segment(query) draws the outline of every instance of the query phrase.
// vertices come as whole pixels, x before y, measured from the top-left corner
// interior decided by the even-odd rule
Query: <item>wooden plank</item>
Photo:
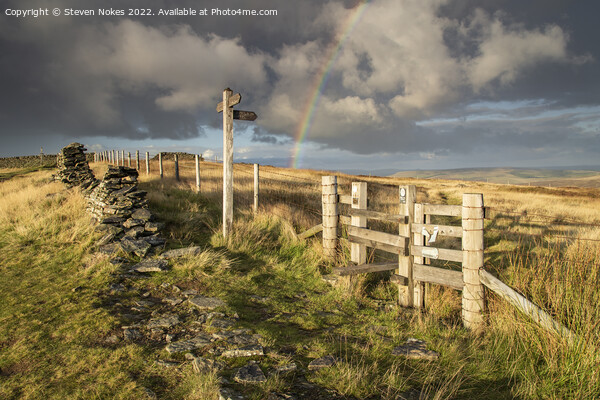
[[[381,212],[357,209],[349,209],[349,216],[364,217],[376,220],[385,221],[404,224],[407,223],[407,216],[403,215],[399,215],[389,214]]]
[[[339,203],[350,205],[352,204],[352,197],[349,195],[342,195],[340,194],[338,198]]]
[[[427,253],[437,251],[438,255],[437,258],[431,257],[431,258],[444,260],[458,262],[462,262],[463,258],[463,252],[460,250],[455,250],[439,248],[422,246],[412,245],[410,247],[411,255],[419,257],[427,257]],[[425,255],[422,253],[425,251]]]
[[[340,224],[345,225],[351,225],[351,217],[348,217],[343,215],[339,215],[339,220]]]
[[[367,182],[352,182],[352,202],[351,209],[360,210],[366,210],[367,206]],[[367,253],[365,245],[353,243],[350,247],[351,253],[351,262],[352,262],[358,265],[366,264],[367,260]],[[351,225],[361,228],[367,228],[367,218],[360,216],[351,216]]]
[[[408,255],[405,247],[393,246],[377,242],[372,240],[354,236],[349,235],[348,240],[352,243],[356,243],[363,244],[369,247],[390,253],[403,256]]]
[[[305,239],[309,237],[313,236],[322,231],[323,231],[323,227],[322,223],[312,227],[300,234],[298,236],[299,239]]]
[[[228,107],[232,107],[240,103],[241,101],[241,95],[242,94],[239,93],[231,95],[228,98]],[[225,100],[221,101],[223,102],[218,103],[216,110],[219,113],[223,111],[223,105]],[[225,89],[228,90],[232,93],[233,92],[229,89]]]
[[[456,271],[445,269],[432,267],[427,265],[419,264],[414,264],[414,279],[421,282],[433,283],[451,287],[456,289],[463,290],[463,275],[461,271]]]
[[[407,286],[408,282],[408,280],[407,278],[397,274],[392,274],[390,277],[390,282],[395,283],[400,286]]]
[[[572,342],[576,337],[570,330],[555,320],[546,312],[512,288],[485,270],[481,269],[479,271],[480,281],[488,288],[500,296],[532,319],[541,326],[548,330],[553,331]]]
[[[465,193],[463,195],[462,218],[463,237],[462,239],[463,257],[462,266],[464,286],[462,294],[462,315],[463,323],[466,327],[475,331],[482,331],[484,327],[483,315],[485,308],[485,292],[480,280],[478,272],[484,266],[484,234],[483,229],[484,223],[483,218],[484,214],[483,207],[483,194]]]
[[[348,235],[351,236],[367,239],[375,242],[387,245],[396,247],[405,248],[407,238],[399,235],[386,233],[358,227],[351,225],[347,227]]]
[[[344,267],[333,268],[333,273],[342,276],[354,275],[366,273],[379,272],[394,270],[397,268],[397,263],[382,263],[380,264],[366,264],[356,265]]]
[[[233,119],[236,120],[253,121],[257,119],[257,115],[255,112],[238,110],[234,110],[233,113]]]
[[[423,209],[424,214],[436,215],[447,216],[462,216],[462,206],[458,205],[443,205],[427,204],[423,204]]]
[[[398,233],[402,236],[407,238],[406,245],[409,247],[412,241],[410,229],[410,225],[414,220],[414,205],[416,202],[416,185],[399,186],[399,214],[407,216],[408,220],[406,224],[399,224]],[[415,307],[415,284],[413,276],[413,258],[409,253],[398,257],[398,267],[397,274],[402,275],[407,277],[407,286],[398,286],[399,298],[399,303],[404,307]]]
[[[463,232],[462,227],[456,226],[438,225],[430,224],[415,223],[411,224],[411,233],[417,234],[421,234],[424,227],[431,234],[436,226],[438,229],[438,235],[453,237],[462,237]]]

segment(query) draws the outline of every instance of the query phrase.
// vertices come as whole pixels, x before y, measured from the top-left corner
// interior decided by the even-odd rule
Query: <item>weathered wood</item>
[[[461,262],[463,261],[463,252],[459,250],[455,250],[440,248],[429,246],[422,246],[412,245],[410,248],[411,254],[418,257],[426,257],[434,259],[439,259],[448,261]],[[430,256],[427,254],[433,254],[431,253],[436,253],[437,257]]]
[[[196,191],[199,192],[200,192],[200,184],[201,186],[200,177],[200,158],[198,154],[195,154],[195,163],[196,183]]]
[[[449,216],[461,216],[462,210],[461,205],[443,205],[427,204],[423,204],[423,208],[424,214],[434,215]]]
[[[123,149],[121,152],[121,165],[124,166],[125,166],[125,152]]]
[[[325,257],[332,261],[335,258],[337,249],[338,239],[338,204],[337,200],[338,196],[337,191],[337,176],[322,176],[322,205],[323,249]]]
[[[424,223],[423,205],[419,203],[415,203],[414,208],[414,222],[410,225],[413,236],[413,243],[418,246],[422,246],[425,245],[424,237],[421,231],[415,232],[411,227]],[[413,276],[415,280],[414,287],[414,306],[417,308],[424,308],[425,304],[425,288],[423,283],[418,280],[415,276]],[[423,257],[413,255],[413,269],[418,264],[424,264]],[[413,273],[417,273],[415,269]]]
[[[159,170],[160,178],[162,179],[164,175],[163,165],[162,152],[160,152],[159,155]]]
[[[257,119],[257,115],[255,112],[238,110],[234,110],[233,113],[233,118],[234,120],[238,120],[253,121]]]
[[[140,161],[139,150],[136,150],[136,170],[140,171]]]
[[[253,184],[254,190],[253,213],[257,215],[259,204],[259,164],[254,164],[254,186]]]
[[[421,234],[423,228],[424,228],[431,233],[436,226],[438,229],[438,236],[458,237],[462,238],[463,230],[462,232],[462,227],[456,226],[439,225],[419,223],[415,223],[411,224],[411,231],[415,234]],[[415,207],[418,205],[416,203]]]
[[[416,201],[416,189],[415,185],[399,186],[399,214],[407,216],[408,220],[406,224],[399,224],[399,235],[408,238],[406,245],[409,249],[412,241],[410,229],[410,225],[414,219],[414,205]],[[407,276],[407,285],[398,287],[399,291],[399,301],[402,306],[409,307],[414,307],[414,296],[413,260],[410,254],[398,256],[398,266],[397,275]]]
[[[397,248],[406,249],[407,238],[401,236],[358,227],[350,225],[347,228],[348,235],[356,238],[360,238],[364,239],[369,240],[376,243],[395,247]]]
[[[426,265],[414,263],[414,279],[421,282],[433,283],[451,287],[456,289],[463,290],[463,273],[460,271],[456,271],[433,267]]]
[[[131,152],[128,152],[128,167],[131,167],[132,162],[131,157]]]
[[[350,205],[352,204],[352,196],[350,195],[339,195],[338,202],[339,200],[339,203]]]
[[[342,225],[350,225],[352,224],[352,220],[351,217],[348,217],[343,215],[339,215],[339,223]]]
[[[241,101],[241,94],[239,93],[235,94],[231,94],[234,92],[230,90],[232,89],[227,88],[227,89],[230,93],[227,100],[228,107],[226,108],[230,108],[240,103]],[[223,105],[225,101],[224,99],[223,102],[219,102],[216,108],[217,113],[218,112],[222,112],[224,107],[223,106]]]
[[[381,212],[359,209],[349,209],[349,215],[353,217],[364,217],[370,219],[404,224],[407,220],[407,216],[401,215],[397,215],[389,214]]]
[[[145,152],[145,158],[146,170],[146,174],[149,175],[150,173],[150,163],[149,152]]]
[[[175,178],[178,182],[180,179],[179,172],[178,155],[176,154],[174,154],[174,170]]]
[[[478,332],[482,330],[484,326],[483,314],[485,305],[484,294],[484,288],[480,280],[478,271],[483,268],[484,256],[484,242],[483,225],[484,221],[483,194],[463,194],[462,219],[463,236],[462,241],[463,254],[462,265],[464,286],[462,294],[462,316],[464,325],[468,328]]]
[[[350,242],[362,244],[372,248],[387,252],[393,254],[401,256],[408,256],[408,252],[406,248],[392,245],[390,245],[361,237],[358,237],[350,235],[349,234],[348,239]]]
[[[323,226],[322,224],[318,224],[298,235],[297,234],[298,239],[305,239],[309,237],[313,236],[322,231],[323,231]]]
[[[408,282],[408,280],[406,277],[396,274],[392,274],[390,277],[390,282],[395,283],[398,285],[403,286],[407,286]]]
[[[234,95],[232,90],[228,88],[223,91],[223,100],[220,104],[223,112],[223,236],[227,237],[233,226],[233,109],[233,105],[238,104],[241,100],[241,95],[238,94]],[[219,111],[219,105],[216,110]]]
[[[367,208],[367,182],[352,182],[352,209],[363,210]],[[367,259],[367,253],[365,244],[352,243],[350,248],[351,252],[351,261],[359,265],[361,264],[365,264]],[[367,218],[360,216],[352,216],[351,221],[352,227],[366,228],[367,224]]]
[[[382,263],[380,264],[368,264],[352,265],[347,267],[343,267],[333,268],[332,272],[337,275],[344,276],[362,274],[367,273],[378,272],[391,271],[397,269],[397,263]]]
[[[531,318],[538,324],[548,330],[556,332],[561,336],[571,340],[575,339],[575,335],[567,328],[555,320],[545,311],[509,286],[485,270],[481,269],[478,271],[480,280],[486,287],[497,294]]]

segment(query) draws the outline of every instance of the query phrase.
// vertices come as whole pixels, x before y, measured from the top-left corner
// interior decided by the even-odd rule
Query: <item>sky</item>
[[[600,165],[600,4],[594,0],[312,0],[292,1],[270,0],[1,0],[0,5],[0,157],[56,152],[73,141],[84,143],[89,151],[112,149],[131,151],[184,151],[222,159],[222,115],[215,110],[227,86],[243,97],[236,109],[256,112],[257,121],[236,121],[234,128],[234,160],[302,168],[372,172],[387,170],[437,169],[477,167],[547,167]],[[233,15],[239,10],[277,15]],[[86,11],[94,15],[74,15]]]

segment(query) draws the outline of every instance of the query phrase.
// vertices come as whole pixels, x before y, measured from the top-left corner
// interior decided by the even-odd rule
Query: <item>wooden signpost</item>
[[[217,104],[216,108],[217,112],[223,112],[223,236],[227,237],[232,228],[233,222],[233,119],[253,121],[258,117],[255,113],[250,111],[233,110],[233,107],[241,102],[241,93],[233,94],[232,89],[226,88],[223,92],[223,101]]]

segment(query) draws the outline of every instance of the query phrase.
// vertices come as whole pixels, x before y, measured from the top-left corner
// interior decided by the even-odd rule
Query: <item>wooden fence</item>
[[[482,331],[485,325],[484,320],[486,287],[503,298],[544,327],[572,340],[574,335],[539,307],[492,275],[484,269],[484,221],[486,213],[482,194],[472,193],[463,194],[462,205],[449,205],[416,203],[416,189],[414,185],[398,186],[398,214],[391,214],[367,209],[367,182],[353,182],[350,196],[338,193],[337,176],[323,176],[322,181],[322,195],[323,221],[299,236],[308,237],[322,230],[324,254],[333,259],[337,254],[341,226],[346,226],[352,265],[333,269],[335,274],[350,275],[387,271],[394,271],[390,279],[399,286],[399,301],[402,306],[420,308],[424,306],[425,296],[425,283],[444,285],[462,291],[462,318],[465,326],[474,331]],[[397,263],[367,263],[367,247],[397,255]],[[368,219],[398,223],[398,235],[366,228]],[[460,238],[460,250],[438,246],[439,237]],[[460,265],[460,271],[430,266],[430,260],[443,260]],[[460,225],[431,224],[431,216],[441,216],[460,221]],[[343,204],[351,206],[343,216],[339,208]]]

